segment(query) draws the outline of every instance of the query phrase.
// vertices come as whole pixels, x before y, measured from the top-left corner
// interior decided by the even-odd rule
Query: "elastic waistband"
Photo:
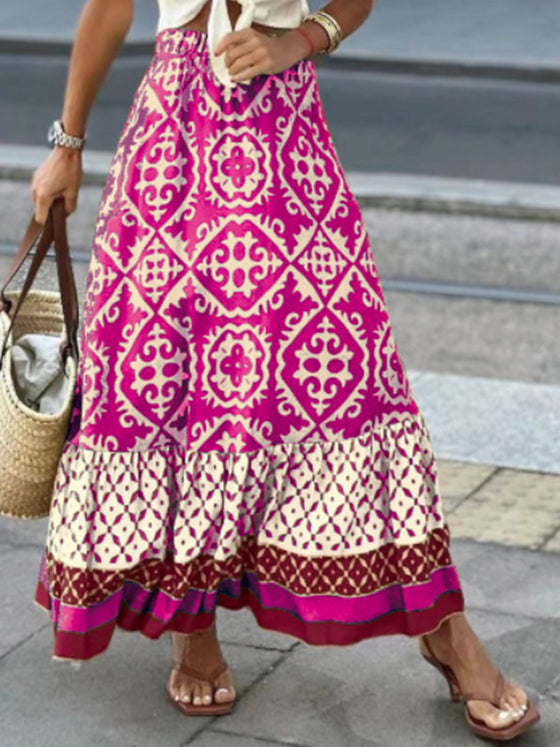
[[[157,34],[155,44],[155,54],[160,55],[183,55],[189,52],[195,51],[199,53],[207,52],[208,48],[207,44],[208,36],[206,32],[190,29],[168,28],[162,30]]]

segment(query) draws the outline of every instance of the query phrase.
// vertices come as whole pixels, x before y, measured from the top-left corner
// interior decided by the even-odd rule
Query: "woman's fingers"
[[[214,53],[217,57],[224,52],[226,53],[226,61],[230,50],[237,46],[257,41],[264,35],[258,32],[254,28],[250,27],[241,30],[229,32],[219,39],[214,49]]]
[[[254,55],[245,55],[245,56],[236,61],[236,65],[229,68],[230,76],[234,81],[241,80],[249,80],[253,77],[263,72],[262,63],[255,59]]]
[[[232,34],[225,46],[225,63],[232,78],[244,79],[248,78],[246,71],[250,69],[250,77],[271,71],[273,64],[271,48],[277,40],[250,28]]]
[[[46,222],[49,210],[55,198],[63,196],[67,216],[75,211],[77,206],[78,194],[82,176],[81,155],[77,152],[54,149],[34,173],[30,187],[31,198],[35,206],[34,215],[36,221],[42,224]]]
[[[45,224],[48,216],[48,212],[54,198],[50,195],[38,191],[35,203],[35,220],[41,224]]]
[[[255,48],[255,41],[253,37],[248,38],[243,38],[231,41],[227,47],[225,53],[225,62],[227,66],[230,66],[240,55],[245,54]]]
[[[73,192],[65,192],[64,197],[65,209],[68,216],[76,210],[77,206],[78,195]]]

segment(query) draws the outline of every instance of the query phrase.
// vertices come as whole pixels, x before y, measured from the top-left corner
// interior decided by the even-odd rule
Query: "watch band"
[[[77,150],[82,150],[85,144],[86,137],[80,137],[71,135],[65,132],[62,121],[58,119],[53,122],[49,135],[49,141],[53,146],[56,145]]]

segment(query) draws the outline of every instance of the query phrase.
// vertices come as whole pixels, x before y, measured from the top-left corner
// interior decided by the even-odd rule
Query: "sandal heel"
[[[423,658],[443,675],[446,680],[449,690],[449,694],[451,702],[460,702],[461,698],[461,692],[452,673],[452,670],[446,670],[440,662],[429,657],[422,653]]]
[[[450,697],[453,702],[464,702],[464,718],[472,732],[479,737],[499,741],[509,741],[527,730],[540,720],[540,713],[531,699],[527,698],[527,709],[522,717],[508,727],[496,728],[491,728],[482,720],[475,718],[468,709],[468,701],[473,700],[487,701],[499,709],[505,683],[503,674],[498,672],[493,698],[476,692],[468,693],[463,692],[452,668],[438,660],[424,635],[419,637],[421,655],[426,661],[440,671],[447,681],[450,693]]]

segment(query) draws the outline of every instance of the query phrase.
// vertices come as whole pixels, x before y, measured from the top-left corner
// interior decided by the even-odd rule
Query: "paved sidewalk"
[[[472,0],[468,3],[454,0],[377,0],[368,20],[341,45],[329,61],[361,60],[382,69],[402,68],[424,72],[448,69],[452,72],[473,72],[481,74],[560,80],[560,8],[555,0]],[[35,50],[60,47],[64,49],[73,36],[82,3],[68,4],[66,0],[28,0],[21,4],[4,3],[0,9],[0,50]],[[153,43],[157,22],[157,6],[155,0],[135,0],[135,21],[129,33],[126,46],[132,51],[148,47]],[[310,0],[312,10],[325,4],[317,0]]]

